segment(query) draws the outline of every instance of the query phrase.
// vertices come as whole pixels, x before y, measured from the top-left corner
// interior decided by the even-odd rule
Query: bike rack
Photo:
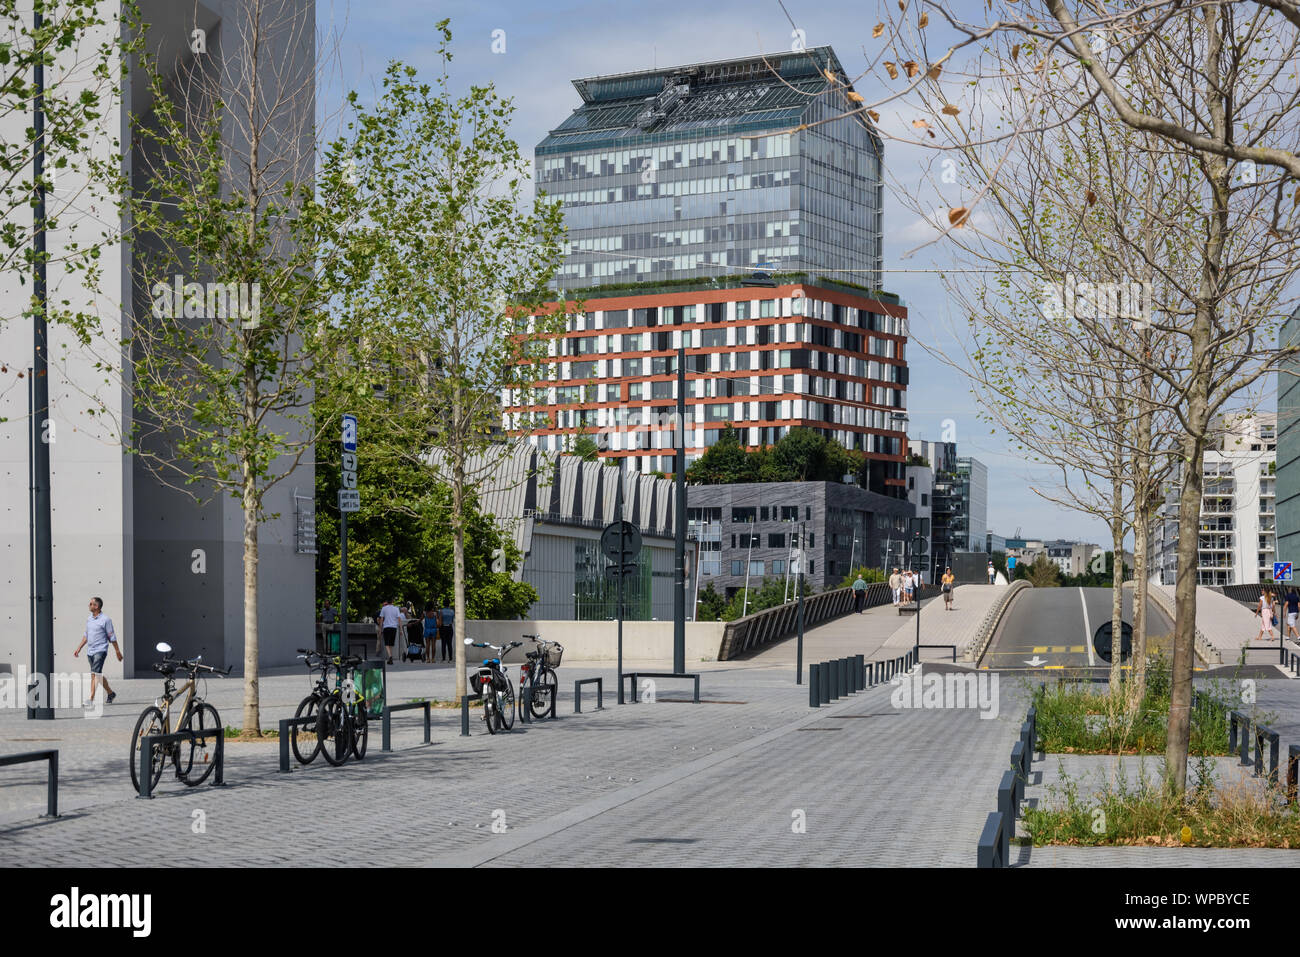
[[[58,749],[45,750],[0,756],[0,767],[40,761],[47,761],[47,813],[40,817],[58,818]]]
[[[596,684],[597,702],[596,710],[603,710],[603,679],[599,676],[575,681],[574,698],[574,713],[581,713],[581,689],[583,685],[592,683]]]
[[[391,752],[391,713],[395,711],[413,710],[422,708],[424,713],[424,743],[428,745],[431,741],[431,705],[429,701],[423,701],[394,705],[386,703],[382,713],[382,752]]]
[[[291,772],[290,759],[290,729],[294,726],[305,726],[309,724],[317,725],[317,714],[279,720],[279,772],[286,773]]]
[[[192,741],[197,735],[191,729],[159,735],[149,735],[144,738],[143,746],[140,750],[139,769],[140,792],[137,799],[153,799],[153,788],[151,770],[153,750],[160,745],[177,741]],[[210,786],[224,786],[224,727],[217,727],[216,732],[216,752],[214,764],[215,770]]]

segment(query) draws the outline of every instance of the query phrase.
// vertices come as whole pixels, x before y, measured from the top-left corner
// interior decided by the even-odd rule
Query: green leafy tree
[[[465,693],[466,558],[474,489],[483,482],[498,480],[512,448],[499,440],[503,396],[509,405],[507,428],[518,434],[532,424],[521,410],[532,406],[538,380],[545,380],[548,340],[565,329],[567,317],[546,288],[560,262],[563,222],[560,205],[540,195],[528,206],[524,199],[532,168],[507,133],[514,107],[490,86],[473,86],[462,96],[453,95],[449,75],[451,33],[445,20],[438,22],[440,73],[433,83],[419,79],[415,68],[393,62],[386,70],[373,106],[349,96],[351,139],[346,148],[363,186],[370,223],[367,298],[389,323],[386,338],[366,345],[389,366],[387,395],[399,415],[387,440],[390,453],[423,463],[449,489],[457,663],[456,696]]]
[[[177,75],[164,76],[147,61],[142,67],[150,86],[147,111],[131,119],[141,158],[133,183],[121,183],[138,285],[149,314],[138,316],[131,335],[133,415],[130,449],[162,482],[200,501],[227,495],[238,501],[242,515],[244,730],[259,731],[259,527],[267,518],[265,494],[311,458],[317,443],[339,423],[314,415],[311,396],[330,390],[369,391],[369,370],[342,360],[349,346],[372,332],[348,306],[357,279],[355,191],[335,150],[317,162],[312,101],[302,90],[315,81],[313,64],[274,69],[286,46],[301,45],[303,21],[297,16],[269,16],[260,4],[245,4],[222,22],[222,55],[215,67],[209,57],[186,58]],[[171,282],[175,275],[186,280],[178,295]]]
[[[1045,553],[1040,553],[1028,566],[1025,571],[1025,577],[1036,587],[1057,587],[1060,583],[1060,573],[1058,565],[1047,557]]]
[[[796,583],[793,579],[787,583],[784,578],[765,578],[757,587],[751,585],[746,603],[746,589],[741,588],[732,597],[722,615],[722,620],[731,621],[747,615],[797,599],[798,592]],[[812,594],[812,589],[805,578],[802,585],[804,597]]]
[[[849,587],[860,577],[868,584],[887,581],[887,577],[881,569],[872,567],[860,566],[850,572],[838,586],[833,586],[838,588]],[[834,590],[829,585],[827,590]]]
[[[716,590],[712,581],[700,594],[697,606],[696,621],[720,621],[727,608],[727,602],[724,596]]]
[[[570,448],[566,454],[576,456],[586,461],[598,461],[600,457],[598,443],[588,435],[579,435],[572,443]]]
[[[687,480],[694,484],[726,484],[758,481],[758,470],[753,457],[742,445],[737,430],[728,423],[724,428],[715,443],[688,467]]]

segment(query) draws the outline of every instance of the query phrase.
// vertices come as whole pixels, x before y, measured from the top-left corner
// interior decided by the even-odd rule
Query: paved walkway
[[[154,802],[135,799],[126,767],[129,734],[140,706],[156,692],[155,682],[122,681],[118,704],[99,722],[64,716],[50,724],[28,723],[19,712],[0,712],[0,753],[45,746],[22,738],[55,737],[64,756],[63,817],[50,823],[38,820],[45,777],[38,766],[0,769],[0,866],[86,864],[137,865],[336,865],[344,847],[352,864],[586,864],[591,866],[941,864],[970,866],[989,801],[970,801],[970,794],[988,792],[1017,732],[1024,704],[1003,701],[999,720],[982,720],[976,710],[899,710],[892,707],[887,683],[815,711],[808,707],[806,691],[779,669],[730,662],[704,671],[701,705],[689,704],[689,685],[657,684],[655,703],[615,706],[611,671],[562,667],[561,720],[490,737],[474,719],[471,738],[459,738],[459,712],[439,712],[432,746],[421,745],[418,719],[405,714],[395,726],[395,753],[379,754],[377,733],[366,761],[333,769],[318,763],[285,776],[277,772],[277,744],[233,744],[228,748],[227,787],[187,789],[165,776]],[[413,667],[392,675],[393,698],[416,693],[450,697],[451,671]],[[266,723],[288,714],[306,687],[305,677],[272,676],[263,681]],[[573,716],[570,696],[574,677],[599,673],[606,678],[606,710]],[[239,684],[210,682],[210,696],[229,722],[238,712]]]
[[[962,660],[965,653],[977,636],[985,617],[998,599],[1006,595],[1007,585],[964,584],[955,587],[951,611],[945,608],[941,597],[928,601],[921,610],[920,633],[920,644],[956,645],[958,662]],[[884,644],[882,658],[904,653],[916,643],[917,625],[915,617],[909,617]],[[947,652],[931,650],[923,652],[922,659],[942,658]]]
[[[1197,607],[1196,612],[1197,630],[1206,646],[1218,654],[1220,660],[1211,664],[1233,664],[1240,660],[1241,650],[1246,645],[1259,644],[1260,620],[1243,604],[1207,587],[1198,587],[1196,594]],[[1150,590],[1172,620],[1174,608],[1174,585],[1151,585]],[[1274,635],[1285,630],[1285,617],[1280,624],[1274,621]]]

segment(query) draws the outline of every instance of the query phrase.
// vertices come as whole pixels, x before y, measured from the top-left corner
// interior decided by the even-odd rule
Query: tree
[[[350,95],[347,154],[357,167],[372,230],[368,261],[367,300],[388,318],[389,330],[367,346],[394,370],[387,395],[398,414],[387,440],[391,453],[422,462],[451,491],[452,560],[456,618],[457,696],[465,691],[466,548],[474,486],[499,474],[511,447],[499,440],[503,398],[511,409],[527,408],[527,396],[548,379],[548,348],[567,323],[569,305],[552,303],[546,288],[559,263],[562,220],[559,204],[538,196],[528,211],[521,211],[530,166],[507,134],[513,107],[490,87],[475,86],[459,98],[449,91],[450,31],[445,19],[437,24],[441,72],[434,83],[420,81],[414,68],[393,62],[386,70],[377,101],[369,108]],[[525,433],[533,423],[520,411],[507,412],[507,429]]]
[[[1045,553],[1040,553],[1035,558],[1025,569],[1025,577],[1036,587],[1055,587],[1059,585],[1060,575],[1059,568],[1056,563],[1049,559]],[[1018,570],[1023,564],[1018,563]]]
[[[687,468],[687,481],[693,484],[728,484],[758,481],[758,470],[754,460],[741,443],[736,429],[727,423],[715,442]]]
[[[451,504],[450,489],[432,479],[427,469],[401,461],[373,442],[360,445],[357,473],[362,509],[349,517],[349,607],[357,609],[357,618],[373,613],[383,600],[397,598],[416,602],[418,610],[431,601],[443,606],[451,604],[454,585],[452,576],[453,544],[448,516]],[[538,596],[530,584],[514,581],[511,574],[519,565],[522,557],[514,541],[471,501],[468,513],[466,543],[466,606],[471,619],[511,619],[524,616]],[[316,581],[317,594],[339,594],[339,525],[335,506],[341,460],[336,445],[332,444],[317,465],[316,478],[318,559]],[[502,550],[504,571],[493,571],[495,550]]]
[[[370,391],[369,370],[345,360],[347,347],[366,334],[344,301],[356,280],[353,189],[336,153],[317,164],[313,130],[314,57],[295,56],[314,43],[302,14],[267,11],[262,3],[245,3],[223,20],[220,63],[200,54],[185,61],[175,77],[165,78],[146,60],[151,96],[148,112],[132,118],[132,134],[140,143],[139,189],[119,180],[142,299],[152,307],[133,325],[131,341],[134,418],[125,442],[161,481],[201,501],[228,494],[239,502],[242,517],[244,732],[259,732],[259,526],[266,518],[265,493],[310,458],[318,440],[338,424],[314,417],[311,397],[324,389]],[[189,280],[176,290],[171,277]]]
[[[838,586],[827,585],[827,589],[849,587],[860,577],[868,584],[887,581],[887,576],[880,568],[861,566],[850,572]]]
[[[566,454],[574,455],[586,461],[599,461],[599,445],[588,435],[579,435],[573,441],[569,450]]]
[[[722,619],[727,607],[727,602],[724,596],[716,591],[714,584],[710,582],[706,588],[701,592],[697,603],[696,620],[701,621],[717,621]]]

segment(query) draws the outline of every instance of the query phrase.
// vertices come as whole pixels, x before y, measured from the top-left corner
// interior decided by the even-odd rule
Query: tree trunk
[[[1124,523],[1123,504],[1123,479],[1117,475],[1112,478],[1111,528],[1113,553],[1112,578],[1112,632],[1109,689],[1112,700],[1119,701],[1123,691],[1122,678],[1122,643],[1123,551]],[[1093,636],[1087,636],[1089,642]]]
[[[453,579],[455,619],[454,638],[456,668],[456,700],[460,701],[466,693],[467,655],[465,641],[466,636],[465,515],[465,466],[463,445],[450,450],[453,458],[452,495],[453,560]],[[452,415],[453,429],[460,425],[462,409],[461,389],[458,384],[453,390],[453,404]]]
[[[1147,646],[1148,554],[1150,521],[1155,493],[1152,482],[1153,470],[1151,461],[1153,410],[1152,404],[1153,374],[1151,370],[1151,330],[1143,327],[1139,333],[1144,361],[1139,381],[1139,404],[1133,474],[1134,500],[1135,570],[1133,606],[1133,651],[1130,674],[1130,709],[1135,716],[1145,693]]]
[[[258,517],[256,479],[250,464],[245,462],[243,470],[242,506],[244,523],[243,548],[244,592],[244,699],[243,732],[248,733],[260,733],[259,678],[258,586]]]
[[[1171,702],[1167,729],[1166,760],[1169,786],[1178,794],[1185,790],[1188,751],[1190,739],[1190,709],[1195,649],[1199,522],[1202,502],[1204,433],[1184,436],[1183,445],[1175,595],[1175,623],[1171,683]],[[1198,386],[1194,391],[1193,405],[1203,412],[1206,398]]]
[[[1133,595],[1133,642],[1129,686],[1129,709],[1135,716],[1145,693],[1146,661],[1146,632],[1147,628],[1146,607],[1148,595],[1146,550],[1148,546],[1147,510],[1144,501],[1138,506],[1134,528],[1135,538],[1135,573]]]

